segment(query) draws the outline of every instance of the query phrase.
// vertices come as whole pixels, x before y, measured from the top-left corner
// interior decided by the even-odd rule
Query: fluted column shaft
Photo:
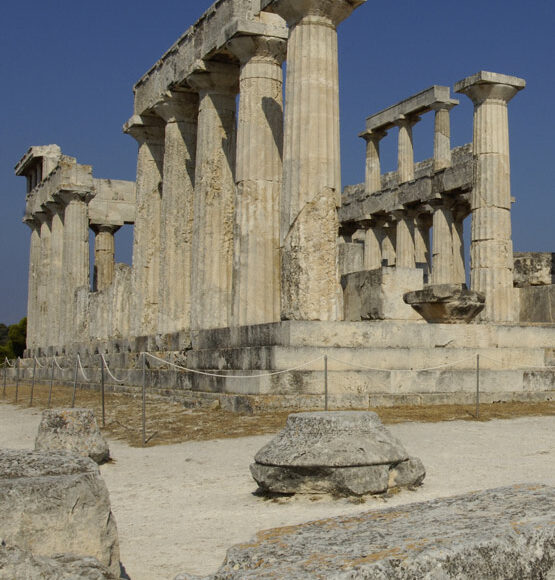
[[[365,270],[372,270],[381,268],[382,262],[382,244],[384,237],[384,233],[382,227],[377,224],[369,226],[365,233],[364,250],[364,264]]]
[[[246,36],[233,39],[228,46],[240,58],[240,93],[237,134],[235,227],[234,252],[232,325],[259,324],[280,321],[280,283],[279,218],[282,178],[283,124],[283,105],[282,90],[283,78],[281,65],[285,56],[286,42],[280,39],[260,36]]]
[[[414,154],[412,130],[413,125],[418,121],[418,118],[409,118],[401,117],[396,123],[399,128],[398,139],[398,177],[399,183],[404,183],[414,179]]]
[[[50,272],[51,247],[51,226],[50,215],[47,213],[40,213],[36,215],[40,222],[40,264],[38,270],[38,278],[37,299],[38,303],[37,340],[39,346],[43,348],[49,346],[49,307],[50,303],[49,288],[48,284]]]
[[[450,284],[454,283],[453,268],[453,244],[452,235],[453,217],[452,210],[445,206],[440,206],[435,209],[433,216],[432,282],[434,284]]]
[[[40,270],[41,266],[41,253],[40,224],[36,219],[29,219],[25,221],[31,230],[29,261],[28,294],[27,309],[27,348],[33,349],[39,346],[39,326],[40,322],[38,298]]]
[[[96,225],[91,227],[95,234],[94,274],[93,287],[93,291],[102,291],[107,288],[112,284],[114,278],[115,264],[115,241],[114,236],[120,226],[106,225]]]
[[[158,325],[159,273],[160,247],[161,190],[163,175],[164,139],[164,123],[158,116],[133,117],[126,127],[126,132],[133,136],[139,144],[137,166],[136,193],[136,209],[134,229],[133,250],[132,288],[133,298],[131,332],[133,336],[143,336],[156,333]]]
[[[193,329],[226,327],[230,324],[231,314],[233,250],[233,231],[235,188],[234,178],[236,139],[235,112],[235,98],[238,88],[238,68],[234,66],[207,62],[207,68],[188,77],[189,84],[199,92],[200,101],[199,106],[195,180],[192,255],[192,282],[191,323]]]
[[[431,107],[435,112],[434,135],[434,170],[437,171],[451,166],[451,149],[450,126],[450,110],[455,105],[446,103],[439,103]]]
[[[396,240],[396,266],[403,268],[415,268],[415,253],[414,230],[414,218],[408,215],[401,215],[397,223]]]
[[[365,184],[365,188],[367,195],[381,190],[381,173],[380,150],[380,141],[388,134],[384,131],[378,132],[370,132],[362,135],[366,142],[366,161]]]
[[[416,217],[414,232],[415,246],[415,259],[416,265],[424,266],[425,275],[428,276],[431,270],[430,229],[433,223],[430,215],[426,214],[422,214]]]
[[[476,163],[475,182],[471,199],[472,220],[471,237],[471,288],[486,294],[486,305],[480,316],[482,320],[494,322],[512,322],[515,318],[513,279],[513,254],[511,234],[511,199],[508,112],[507,103],[526,85],[522,79],[489,73],[480,73],[457,84],[457,89],[471,98],[474,104],[474,130],[473,149]]]
[[[173,93],[155,110],[165,121],[165,140],[161,210],[160,258],[159,313],[158,332],[164,334],[191,329],[191,258],[193,230],[193,214],[198,112],[198,95],[194,93]]]
[[[463,221],[455,215],[453,217],[452,231],[453,251],[453,283],[463,284],[466,283],[466,275],[464,251],[464,241],[463,234],[464,232]]]
[[[285,0],[273,4],[271,9],[283,17],[289,26],[284,141],[284,181],[282,195],[281,227],[282,263],[282,319],[305,320],[338,320],[342,318],[342,292],[339,282],[337,237],[339,225],[337,212],[341,193],[340,163],[337,25],[350,14],[355,7],[361,4],[361,0],[310,0],[295,3]]]
[[[383,227],[384,236],[382,242],[382,264],[385,260],[385,265],[392,267],[396,265],[396,250],[397,244],[396,240],[397,230],[397,226],[395,221],[391,221]]]
[[[80,194],[69,193],[64,195],[65,206],[64,215],[63,250],[63,260],[62,267],[63,277],[64,313],[61,334],[62,343],[66,345],[72,342],[81,340],[82,337],[77,336],[75,329],[75,322],[77,312],[75,294],[77,289],[83,287],[89,287],[89,232],[88,209],[86,199]]]
[[[51,228],[49,282],[48,283],[50,300],[48,317],[49,339],[49,346],[61,346],[65,344],[65,308],[67,308],[68,297],[66,293],[66,285],[63,261],[65,230],[65,221],[64,208],[56,204],[49,205],[51,216]]]

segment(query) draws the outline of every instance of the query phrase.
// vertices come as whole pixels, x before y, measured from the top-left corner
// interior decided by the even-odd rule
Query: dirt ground
[[[152,446],[185,442],[262,435],[275,433],[283,427],[290,411],[283,411],[250,415],[226,412],[219,410],[193,410],[184,408],[182,404],[159,398],[148,398],[146,405],[146,446]],[[105,425],[102,427],[102,411],[101,394],[97,391],[77,388],[74,406],[92,408],[103,431],[112,438],[126,442],[129,446],[142,446],[142,398],[120,393],[105,393]],[[409,422],[477,421],[475,405],[435,405],[427,406],[384,407],[373,410],[378,413],[383,423],[390,424]],[[505,403],[481,404],[479,410],[479,421],[536,416],[555,416],[555,402],[539,403]],[[47,408],[50,391],[49,385],[35,383],[31,405],[31,384],[20,383],[17,395],[19,407]],[[73,394],[71,387],[54,385],[51,395],[51,407],[71,406]],[[15,403],[16,386],[7,384],[5,396],[2,389],[0,401]]]

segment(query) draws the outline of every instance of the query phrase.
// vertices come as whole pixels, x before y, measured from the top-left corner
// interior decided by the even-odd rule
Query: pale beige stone
[[[26,219],[25,222],[31,229],[29,260],[28,302],[27,303],[27,347],[31,349],[35,348],[39,346],[39,330],[40,318],[38,308],[38,293],[40,281],[40,251],[41,246],[40,235],[40,222],[35,219]]]
[[[453,217],[451,209],[444,204],[442,204],[435,208],[433,216],[433,239],[432,262],[432,284],[449,284],[453,282],[453,242],[452,233]]]
[[[120,226],[103,225],[99,225],[92,228],[95,233],[95,253],[94,270],[93,291],[102,291],[111,285],[113,281],[115,265],[114,254],[115,256],[115,246],[114,235]]]

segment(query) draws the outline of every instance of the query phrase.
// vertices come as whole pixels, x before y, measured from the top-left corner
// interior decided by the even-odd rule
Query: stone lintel
[[[435,107],[443,103],[450,106],[455,106],[459,102],[450,96],[450,87],[435,85],[423,91],[377,113],[367,118],[366,123],[366,130],[359,136],[364,137],[367,133],[371,133],[380,130],[387,130],[394,126],[399,119],[404,117],[410,117],[431,111]]]
[[[510,86],[518,91],[524,89],[526,86],[526,82],[524,79],[513,76],[496,73],[485,71],[481,71],[456,83],[454,88],[456,93],[463,93],[472,86],[479,84],[500,84]]]
[[[288,33],[285,24],[281,18],[264,14],[258,14],[258,10],[254,10],[250,1],[240,0],[223,0],[213,5],[194,25],[187,30],[161,58],[134,86],[135,99],[134,110],[136,114],[143,114],[151,111],[156,104],[163,100],[163,93],[178,86],[187,86],[187,77],[193,72],[196,62],[200,59],[213,58],[220,54],[228,59],[233,59],[225,47],[234,36],[259,35],[287,39]]]
[[[366,0],[304,0],[300,1],[284,0],[261,0],[261,10],[278,14],[284,18],[290,26],[294,25],[307,16],[314,16],[327,18],[331,20],[336,27],[357,8],[366,2]]]
[[[158,141],[163,140],[165,123],[160,117],[153,115],[134,115],[123,125],[123,132],[130,135],[139,142],[146,141]]]
[[[38,160],[42,162],[43,158],[59,160],[62,156],[61,150],[58,145],[52,144],[54,145],[38,146],[31,146],[28,150],[16,165],[14,169],[16,176],[22,176],[26,175],[28,168]]]
[[[135,182],[119,180],[99,179],[94,179],[94,186],[96,193],[95,197],[89,202],[89,218],[91,225],[106,225],[121,226],[125,224],[133,224],[135,220],[135,203],[136,197],[135,186]]]

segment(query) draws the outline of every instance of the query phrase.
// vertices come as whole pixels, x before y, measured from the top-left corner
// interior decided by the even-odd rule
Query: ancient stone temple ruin
[[[526,86],[521,78],[483,71],[455,83],[455,92],[474,104],[474,142],[452,149],[450,137],[450,110],[459,104],[448,86],[433,86],[368,117],[360,135],[366,144],[366,183],[341,188],[337,29],[366,0],[218,0],[134,86],[134,111],[123,130],[138,142],[137,183],[96,179],[91,168],[63,154],[57,146],[31,147],[15,169],[28,180],[25,221],[31,230],[28,318],[28,359],[79,355],[93,377],[102,353],[130,389],[141,384],[141,353],[147,352],[202,374],[180,371],[149,358],[147,373],[148,388],[198,402],[217,400],[224,406],[319,407],[323,399],[324,355],[329,377],[329,397],[336,406],[365,408],[378,404],[469,401],[474,397],[476,357],[481,354],[483,400],[545,400],[552,396],[555,384],[553,254],[514,254],[512,246],[508,103]],[[434,115],[434,159],[414,162],[412,131],[423,115]],[[132,268],[114,263],[114,232],[124,224],[134,224]],[[398,170],[383,174],[380,165],[380,143],[387,135],[398,140]],[[428,323],[409,303],[417,291],[423,302],[440,301],[439,317]],[[95,232],[94,283],[89,280],[89,228]],[[471,220],[470,263],[465,263],[463,231]],[[287,72],[283,104],[283,65]]]

